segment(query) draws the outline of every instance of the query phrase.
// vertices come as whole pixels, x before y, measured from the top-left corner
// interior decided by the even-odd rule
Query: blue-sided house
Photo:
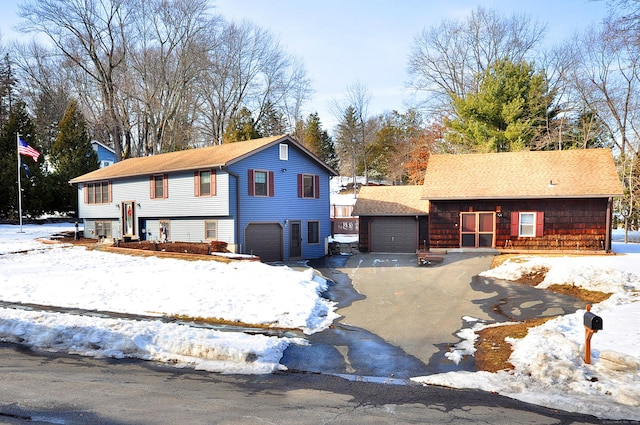
[[[329,179],[337,173],[292,137],[285,135],[125,160],[70,180],[78,189],[79,217],[83,220],[85,237],[169,241],[224,241],[232,252],[258,255],[265,262],[286,261],[297,258],[316,258],[326,254],[330,227]]]
[[[98,158],[100,168],[104,168],[104,167],[112,165],[116,162],[116,158],[115,151],[111,148],[95,140],[91,142],[91,144],[93,149],[96,153]]]

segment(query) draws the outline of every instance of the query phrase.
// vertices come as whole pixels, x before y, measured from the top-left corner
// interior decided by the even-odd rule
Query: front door
[[[289,257],[294,258],[301,257],[302,253],[301,252],[301,221],[291,221],[289,226],[290,240],[290,250]]]
[[[486,247],[494,247],[495,233],[495,212],[463,212],[460,217],[461,241],[461,247],[469,247],[473,248]]]
[[[127,201],[122,203],[123,223],[123,236],[135,236],[135,203],[132,201]]]

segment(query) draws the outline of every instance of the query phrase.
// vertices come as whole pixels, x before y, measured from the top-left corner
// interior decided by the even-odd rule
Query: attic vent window
[[[284,160],[284,161],[288,160],[288,145],[283,143],[279,145],[279,156],[280,160]]]

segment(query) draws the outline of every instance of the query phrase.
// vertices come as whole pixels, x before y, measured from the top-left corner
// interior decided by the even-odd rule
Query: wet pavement
[[[331,286],[323,296],[338,303],[338,314],[342,315],[331,328],[307,337],[308,346],[292,345],[285,352],[281,361],[289,370],[350,376],[354,379],[391,379],[400,382],[412,377],[452,371],[476,371],[473,357],[464,358],[457,366],[443,355],[460,340],[454,333],[469,325],[463,317],[472,317],[489,322],[519,321],[536,317],[545,317],[571,313],[584,307],[585,303],[574,298],[516,283],[479,277],[477,273],[489,267],[491,256],[472,254],[447,254],[443,264],[433,267],[417,267],[414,256],[404,256],[357,254],[355,256],[337,255],[310,262],[309,265],[330,279]],[[421,320],[432,314],[435,328],[434,332],[410,322]],[[368,264],[369,269],[364,272],[362,264]],[[358,327],[353,323],[365,323]],[[405,333],[403,327],[411,331]]]

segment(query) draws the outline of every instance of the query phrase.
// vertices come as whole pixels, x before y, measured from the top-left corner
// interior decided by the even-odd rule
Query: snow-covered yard
[[[594,415],[601,418],[625,420],[640,420],[640,301],[640,244],[620,244],[621,234],[616,232],[614,239],[615,256],[553,257],[524,256],[483,273],[487,277],[512,280],[540,268],[548,269],[545,280],[537,287],[544,288],[554,284],[571,284],[588,289],[615,293],[608,300],[594,305],[591,311],[603,318],[603,330],[596,333],[591,340],[592,356],[590,366],[580,358],[584,351],[585,333],[583,323],[584,310],[554,319],[530,330],[525,338],[512,340],[513,350],[510,362],[515,366],[514,370],[495,373],[481,372],[455,372],[414,378],[416,382],[460,388],[475,388],[495,392],[520,400],[553,408]],[[473,344],[466,340],[458,346],[466,354],[473,354]],[[473,340],[475,333],[466,331],[465,335]],[[473,328],[480,329],[487,324],[478,323]],[[638,233],[634,232],[634,240],[638,240]]]
[[[327,287],[327,282],[309,270],[302,272],[286,267],[275,267],[256,262],[234,262],[227,264],[214,261],[188,261],[151,257],[145,258],[88,250],[82,247],[59,244],[44,244],[35,238],[48,238],[55,232],[74,229],[68,225],[25,225],[21,234],[18,226],[0,225],[0,300],[5,301],[147,315],[221,319],[274,327],[299,329],[308,334],[326,329],[337,316],[335,304],[319,296]],[[0,308],[0,340],[19,343],[39,349],[68,352],[93,356],[128,357],[163,361],[223,373],[269,373],[282,367],[279,362],[288,344],[305,344],[304,338],[253,335],[196,328],[173,323],[105,318],[7,308]]]
[[[176,315],[203,318],[214,318],[279,327],[299,329],[308,334],[326,329],[337,316],[335,304],[320,297],[328,283],[310,270],[303,272],[251,262],[224,263],[136,257],[88,250],[82,247],[40,243],[36,238],[48,238],[52,233],[74,229],[72,225],[24,226],[24,233],[18,233],[18,227],[2,225],[0,229],[0,300],[7,301],[162,316]],[[513,279],[541,267],[549,269],[541,287],[557,283],[572,283],[578,286],[616,293],[609,299],[593,306],[592,311],[603,318],[604,328],[592,338],[592,365],[585,365],[581,358],[584,340],[583,311],[559,317],[531,330],[526,338],[512,341],[514,351],[510,361],[516,369],[497,373],[477,372],[457,372],[414,378],[418,383],[482,389],[544,406],[595,415],[602,418],[640,420],[640,301],[640,244],[617,244],[613,247],[620,255],[575,257],[528,257],[506,263],[483,274],[494,278]],[[174,323],[104,318],[7,308],[0,308],[0,340],[20,343],[37,349],[67,352],[93,356],[128,357],[155,360],[222,373],[269,373],[283,368],[279,362],[288,344],[305,344],[304,338],[253,335],[196,328]],[[464,332],[470,339],[460,344],[459,349],[472,355],[474,332]],[[488,326],[477,322],[476,327]]]

